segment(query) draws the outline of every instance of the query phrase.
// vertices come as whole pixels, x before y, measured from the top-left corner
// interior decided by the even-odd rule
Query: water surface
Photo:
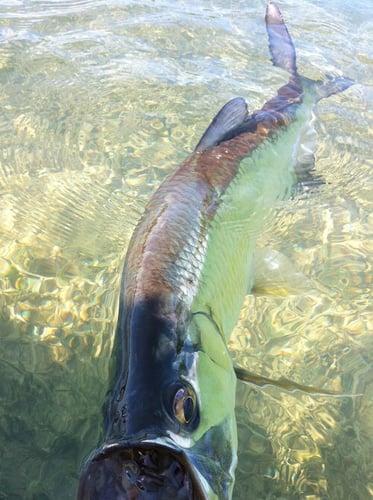
[[[270,65],[264,23],[265,2],[205,0],[185,1],[0,1],[0,425],[0,499],[74,499],[81,464],[101,439],[101,404],[105,396],[116,315],[120,273],[129,237],[147,199],[164,177],[191,151],[214,114],[231,96],[244,95],[251,110],[259,107],[288,79],[284,72]],[[372,192],[373,6],[365,1],[296,2],[291,0],[279,3],[297,47],[299,72],[313,79],[344,74],[357,82],[349,91],[319,103],[315,127],[317,131],[316,164],[326,183],[314,192],[278,204],[260,236],[258,246],[280,254],[282,265],[247,297],[230,345],[234,361],[258,374],[275,379],[285,377],[301,384],[361,396],[337,398],[311,395],[270,386],[238,384],[237,409],[240,448],[234,499],[273,499],[298,499],[365,500],[373,497],[373,368],[372,255],[373,196]]]

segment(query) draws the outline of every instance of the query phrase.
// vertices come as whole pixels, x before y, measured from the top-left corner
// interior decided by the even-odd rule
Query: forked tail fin
[[[343,91],[353,85],[354,81],[345,77],[329,78],[327,82],[317,82],[303,77],[299,77],[296,62],[296,51],[291,37],[286,26],[282,15],[276,3],[268,2],[265,19],[269,42],[269,47],[271,55],[271,59],[274,65],[287,71],[293,77],[299,78],[303,86],[314,89],[317,101]]]

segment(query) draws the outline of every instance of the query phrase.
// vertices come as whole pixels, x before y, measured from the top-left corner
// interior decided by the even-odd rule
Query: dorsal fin
[[[265,19],[266,23],[266,27],[269,39],[269,47],[273,64],[287,71],[292,75],[297,75],[296,58],[296,52],[292,40],[285,24],[281,13],[277,5],[271,2],[268,2]]]
[[[199,141],[195,149],[195,151],[201,152],[217,145],[231,132],[235,129],[240,127],[248,117],[247,102],[241,97],[236,97],[226,103],[214,118]]]

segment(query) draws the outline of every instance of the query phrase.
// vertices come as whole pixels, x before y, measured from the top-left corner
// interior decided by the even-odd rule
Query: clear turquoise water
[[[102,423],[100,409],[106,391],[109,359],[115,325],[120,272],[128,240],[142,207],[159,182],[191,151],[215,112],[232,96],[243,95],[252,109],[256,109],[286,81],[286,74],[270,65],[264,23],[265,2],[174,1],[109,2],[0,1],[0,451],[0,499],[74,499],[81,464],[99,441]],[[287,259],[278,272],[269,277],[264,291],[248,296],[230,346],[234,360],[260,375],[363,396],[339,398],[316,397],[275,387],[238,384],[237,409],[240,442],[235,499],[276,499],[373,499],[373,427],[372,186],[373,6],[369,2],[333,0],[326,5],[322,1],[284,2],[280,5],[296,45],[300,72],[311,78],[345,74],[357,82],[349,91],[318,104],[316,166],[327,182],[316,192],[279,205],[260,236],[259,246],[279,252]]]

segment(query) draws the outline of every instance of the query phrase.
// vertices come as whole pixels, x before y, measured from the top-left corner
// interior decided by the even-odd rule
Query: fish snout
[[[126,447],[109,447],[96,453],[87,464],[81,476],[77,500],[122,500],[126,499],[133,500],[137,499],[166,500],[172,499],[179,500],[195,500],[205,498],[191,469],[188,464],[184,454],[156,444],[146,445],[142,444],[138,446]]]

